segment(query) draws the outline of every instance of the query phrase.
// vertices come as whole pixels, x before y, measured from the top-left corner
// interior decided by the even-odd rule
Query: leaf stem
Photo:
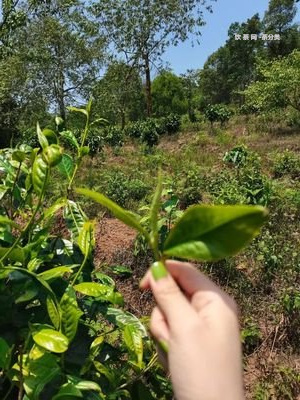
[[[74,286],[78,277],[82,271],[88,259],[89,254],[87,251],[87,254],[85,256],[83,261],[74,278],[71,284],[72,288]]]
[[[13,217],[13,195],[16,184],[20,173],[22,162],[23,161],[19,162],[19,164],[15,179],[14,180],[13,186],[11,191],[10,202],[10,215],[12,219]]]

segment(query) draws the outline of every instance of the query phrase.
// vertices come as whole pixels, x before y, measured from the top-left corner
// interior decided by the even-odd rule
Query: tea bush
[[[27,145],[14,150],[8,149],[0,153],[1,180],[0,185],[1,200],[0,213],[0,363],[0,394],[2,399],[45,400],[83,397],[88,400],[96,400],[126,398],[142,399],[146,397],[166,399],[171,397],[170,386],[156,362],[157,356],[143,324],[133,315],[122,310],[123,300],[110,277],[93,273],[94,222],[89,220],[78,203],[69,197],[76,174],[83,158],[89,152],[85,145],[88,129],[87,122],[79,144],[75,136],[68,134],[68,140],[73,141],[77,151],[77,157],[63,153],[56,133],[38,129],[40,148],[33,149]],[[59,165],[69,183],[68,192],[50,205],[45,191],[52,177],[52,172]],[[52,233],[53,218],[61,209],[67,231],[66,235],[62,232]],[[90,103],[84,113],[90,113]],[[161,384],[165,391],[158,389]]]
[[[180,117],[174,114],[170,114],[170,115],[159,119],[153,118],[149,118],[144,121],[140,121],[128,124],[125,129],[125,134],[130,137],[140,139],[143,144],[144,142],[147,146],[152,147],[158,144],[159,138],[160,135],[165,134],[171,135],[176,133],[179,131],[181,122]]]
[[[103,182],[100,187],[104,193],[114,201],[122,206],[132,206],[132,201],[139,201],[143,199],[149,192],[149,185],[148,185],[140,179],[134,178],[125,174],[118,170],[112,171],[103,176]]]
[[[232,116],[232,112],[226,105],[220,104],[217,104],[213,105],[208,105],[204,112],[205,116],[205,117],[210,123],[212,127],[215,122],[220,122],[221,126],[225,125],[225,123],[229,121],[230,117]]]
[[[274,164],[273,172],[275,178],[279,178],[287,175],[291,176],[291,178],[296,180],[300,180],[300,157],[295,155],[293,152],[289,151],[286,150],[283,154],[279,154],[275,157]]]

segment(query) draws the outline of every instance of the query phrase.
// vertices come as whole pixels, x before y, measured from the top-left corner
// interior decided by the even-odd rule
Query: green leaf
[[[62,385],[59,391],[52,399],[53,400],[71,400],[75,397],[77,398],[81,398],[83,397],[81,392],[76,386],[71,383],[67,383],[63,385]]]
[[[21,163],[25,160],[27,156],[25,152],[18,150],[16,151],[14,151],[12,155],[12,159],[19,162],[20,163]]]
[[[256,206],[219,206],[197,205],[188,209],[171,231],[164,245],[163,255],[196,260],[213,261],[236,254],[259,233],[259,229],[265,221],[267,216],[267,212],[264,208]]]
[[[23,283],[19,289],[19,290],[14,293],[15,299],[15,303],[18,304],[23,302],[27,302],[34,299],[37,295],[38,295],[39,291],[37,284],[37,282],[27,278],[27,280]]]
[[[62,137],[66,139],[71,145],[75,146],[75,148],[79,149],[79,144],[74,134],[70,131],[63,131],[59,133]]]
[[[0,369],[6,369],[9,358],[10,352],[10,348],[6,341],[1,337],[0,338]]]
[[[42,278],[46,281],[54,279],[61,277],[67,273],[71,273],[73,272],[72,267],[68,266],[59,266],[61,267],[56,267],[49,270],[47,270],[37,275]]]
[[[4,216],[0,216],[0,225],[9,225],[19,230],[20,232],[22,229],[22,227],[13,221],[9,219],[10,218]]]
[[[73,384],[78,389],[84,391],[95,391],[101,393],[102,393],[102,391],[100,387],[96,382],[84,380],[81,379],[76,376],[74,376],[68,375],[67,377],[69,382]]]
[[[49,145],[54,144],[58,144],[58,140],[57,136],[53,130],[46,128],[42,131],[43,134],[46,138]]]
[[[79,231],[78,241],[78,245],[80,249],[85,256],[91,253],[92,250],[95,242],[94,239],[94,223],[90,221],[86,221],[88,222],[84,222],[83,226],[80,232]]]
[[[126,277],[132,276],[133,272],[132,271],[129,267],[120,265],[116,265],[111,267],[111,270],[114,274],[119,275]]]
[[[49,317],[54,326],[57,330],[60,328],[60,312],[52,298],[49,295],[46,300],[46,304]]]
[[[49,145],[48,141],[46,137],[43,133],[40,127],[39,123],[37,123],[37,133],[39,142],[43,150],[44,149]]]
[[[162,179],[161,174],[159,174],[157,187],[154,195],[153,198],[150,210],[150,221],[151,235],[151,239],[156,250],[158,250],[158,214],[161,206],[162,186]]]
[[[67,177],[70,182],[75,167],[74,162],[71,156],[65,153],[62,155],[62,159],[61,161],[58,165],[58,168],[61,173]]]
[[[30,361],[28,365],[27,369],[24,374],[24,387],[27,395],[30,400],[41,400],[40,394],[43,390],[46,385],[59,376],[60,372],[60,368],[57,364],[56,357],[52,354],[46,353],[38,358]],[[19,370],[19,366],[13,368]]]
[[[63,332],[70,342],[73,340],[77,332],[78,324],[79,320],[83,313],[78,306],[75,292],[72,287],[69,286],[62,297],[60,302],[60,306],[62,314],[62,330]]]
[[[110,210],[114,216],[127,225],[135,229],[140,232],[146,236],[148,236],[144,229],[135,215],[126,210],[119,206],[115,203],[102,194],[86,189],[81,188],[77,188],[74,190],[78,193],[90,198],[99,203]]]
[[[41,195],[45,182],[46,177],[47,179],[48,166],[46,162],[43,159],[41,155],[38,155],[35,159],[32,169],[32,181],[34,189],[37,195]]]
[[[137,329],[136,325],[129,325],[125,326],[123,337],[124,337],[124,341],[131,354],[135,355],[137,361],[139,366],[141,366],[143,361],[143,344],[141,332]]]
[[[83,227],[84,223],[89,219],[87,217],[78,204],[68,199],[66,207],[64,209],[64,217],[68,228],[71,234],[71,236],[74,241],[78,238],[80,232]]]
[[[88,113],[87,110],[83,109],[80,109],[76,107],[70,106],[66,108],[68,109],[68,110],[72,112],[78,112],[83,114],[87,117],[88,117]]]
[[[93,297],[99,297],[104,296],[112,292],[112,287],[101,284],[92,282],[84,282],[86,283],[81,283],[74,286],[74,289],[79,292],[85,295]]]
[[[10,259],[12,261],[23,263],[25,259],[25,255],[24,250],[20,247],[15,247],[10,253],[8,257],[8,259]],[[8,252],[10,248],[8,248],[0,247],[0,258],[4,257],[7,252]]]
[[[67,199],[65,198],[60,198],[50,207],[44,211],[44,218],[46,219],[50,218],[55,215],[58,210],[64,207],[65,207],[66,203],[67,203]]]
[[[149,337],[148,336],[148,335],[145,327],[137,317],[132,314],[128,312],[125,312],[119,309],[108,307],[106,315],[108,319],[109,320],[120,328],[124,330],[127,325],[133,325],[141,334],[143,338]]]
[[[35,343],[49,351],[56,353],[62,353],[66,352],[68,348],[69,342],[66,336],[59,332],[52,329],[42,329],[33,333],[32,337],[35,342]]]

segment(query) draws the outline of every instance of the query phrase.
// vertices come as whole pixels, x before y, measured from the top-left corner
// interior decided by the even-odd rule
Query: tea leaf
[[[67,384],[62,385],[59,391],[52,399],[53,400],[59,400],[73,399],[74,397],[78,398],[82,398],[83,397],[82,394],[79,389],[75,388],[77,387],[71,383],[67,383]]]
[[[71,156],[67,154],[64,154],[63,153],[61,162],[58,164],[58,168],[61,173],[67,177],[70,182],[75,166],[73,160]]]
[[[4,216],[0,216],[0,225],[9,225],[21,231],[22,229],[22,227],[13,221],[9,219],[10,218]]]
[[[43,132],[42,131],[40,127],[39,123],[37,123],[37,133],[39,142],[42,148],[43,149],[47,148],[49,144],[47,139]]]
[[[35,160],[33,164],[32,171],[32,181],[34,189],[37,195],[41,194],[43,189],[45,180],[47,175],[48,167],[47,163],[44,161],[41,155],[38,155]]]
[[[54,215],[55,215],[57,211],[66,205],[67,201],[67,199],[66,198],[63,198],[59,199],[50,207],[44,211],[44,218],[46,219],[50,218]]]
[[[112,287],[101,284],[92,282],[84,282],[86,283],[81,283],[74,286],[74,289],[79,292],[85,295],[95,297],[99,297],[108,294],[112,292]]]
[[[70,106],[71,107],[67,107],[69,111],[74,112],[78,112],[84,114],[87,118],[88,116],[88,112],[84,109],[80,109],[76,107]]]
[[[213,261],[236,254],[259,233],[259,229],[266,220],[267,212],[264,208],[257,206],[213,206],[202,205],[192,207],[186,211],[176,225],[171,231],[164,246],[164,255],[197,260]]]
[[[6,367],[10,351],[10,348],[6,341],[1,337],[0,338],[0,367],[1,369],[5,369]]]
[[[61,267],[56,267],[38,274],[38,276],[42,278],[46,281],[61,277],[67,273],[71,273],[72,271],[72,267],[66,266],[59,266]]]
[[[132,314],[128,312],[125,312],[119,309],[109,307],[106,314],[107,318],[113,323],[123,329],[128,325],[133,325],[141,334],[143,338],[148,336],[147,332],[144,326],[139,319]]]
[[[136,359],[138,363],[138,365],[141,365],[143,360],[143,344],[141,332],[137,329],[135,325],[126,325],[124,331],[124,341],[130,352],[136,356]]]
[[[32,337],[35,342],[35,343],[49,351],[56,353],[64,353],[68,348],[69,342],[66,336],[59,332],[54,330],[55,329],[42,329],[33,333]]]
[[[60,314],[56,304],[50,296],[48,296],[46,300],[46,304],[49,317],[54,326],[57,330],[60,328]]]
[[[78,324],[79,320],[83,313],[78,306],[75,292],[72,287],[69,286],[66,290],[60,302],[60,306],[62,314],[62,328],[63,332],[70,342],[73,340],[77,332]]]
[[[73,240],[77,239],[80,232],[83,227],[84,223],[89,219],[87,217],[78,204],[68,199],[66,207],[64,209],[64,217],[68,228],[71,234]]]
[[[69,382],[73,384],[78,389],[84,391],[95,391],[101,393],[102,393],[102,391],[100,387],[97,383],[92,381],[82,380],[76,376],[74,376],[68,375],[67,377]]]
[[[15,247],[10,253],[8,257],[11,261],[19,262],[23,263],[25,259],[25,255],[24,250],[20,247]],[[8,252],[10,248],[8,248],[0,247],[0,258],[1,258]]]
[[[89,221],[88,221],[86,222],[85,222],[80,232],[79,231],[78,241],[78,245],[80,249],[85,256],[89,254],[91,252],[94,245],[94,223]]]
[[[126,210],[119,206],[115,203],[102,194],[87,189],[79,188],[74,189],[76,192],[92,199],[108,209],[112,212],[114,216],[123,222],[127,225],[135,229],[145,235],[148,236],[144,229],[135,215]]]
[[[80,147],[78,142],[74,134],[70,131],[63,131],[59,133],[62,137],[66,139],[70,144],[74,146],[78,149]]]
[[[18,150],[14,152],[13,151],[12,158],[12,159],[19,162],[20,163],[21,163],[25,160],[27,156],[25,152]]]
[[[151,239],[153,243],[154,248],[157,250],[158,246],[158,215],[161,204],[162,188],[162,178],[160,173],[158,180],[157,188],[156,189],[152,202],[150,210],[150,221],[151,235]]]

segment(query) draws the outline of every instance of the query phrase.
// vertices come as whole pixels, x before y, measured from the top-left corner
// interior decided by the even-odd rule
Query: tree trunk
[[[151,83],[151,78],[150,69],[149,56],[148,54],[144,54],[143,59],[144,57],[145,67],[145,68],[146,88],[145,86],[146,94],[147,113],[147,116],[150,117],[152,116],[152,102]]]

